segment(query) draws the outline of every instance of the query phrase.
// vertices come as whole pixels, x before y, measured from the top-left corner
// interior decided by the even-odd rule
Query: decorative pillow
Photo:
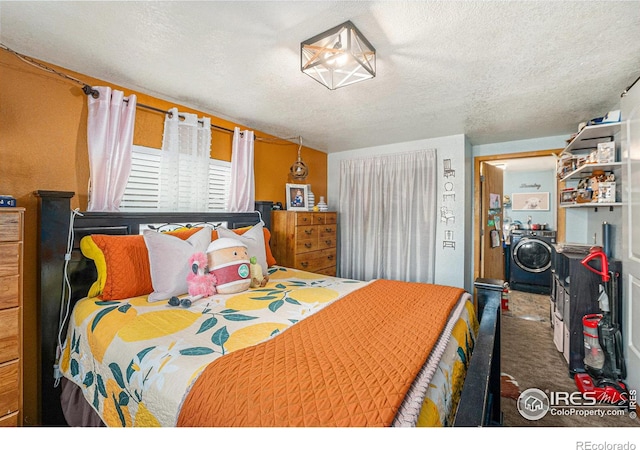
[[[153,291],[147,247],[142,235],[105,235],[98,234],[82,237],[80,244],[80,248],[84,256],[94,261],[97,271],[97,279],[90,288],[88,295],[92,297],[100,296],[104,300],[119,300],[148,294]],[[184,228],[179,230],[163,233],[184,239],[188,238],[202,228]]]
[[[236,233],[235,230],[230,230],[224,227],[218,227],[217,229],[219,238],[229,238],[238,240],[247,247],[247,251],[249,258],[256,257],[258,262],[262,267],[263,273],[267,273],[268,266],[267,263],[263,227],[262,223],[258,223],[242,233]]]
[[[269,230],[267,228],[263,228],[264,233],[265,249],[267,264],[270,267],[277,264],[277,262],[275,258],[272,254],[270,247],[270,239],[271,235]]]
[[[211,241],[211,232],[209,228],[203,228],[184,241],[175,236],[148,230],[144,231],[143,235],[148,251],[151,277],[153,288],[153,292],[149,294],[148,301],[153,302],[167,299],[171,297],[186,294],[188,291],[187,278],[190,268],[188,263],[189,259],[194,253],[205,252]]]
[[[268,267],[275,265],[277,262],[272,253],[269,244],[271,235],[269,230],[263,226],[263,227],[266,261]],[[254,226],[245,227],[229,230],[227,231],[233,231],[237,235],[242,235],[254,228]],[[212,233],[212,241],[213,241],[220,237],[215,229]]]

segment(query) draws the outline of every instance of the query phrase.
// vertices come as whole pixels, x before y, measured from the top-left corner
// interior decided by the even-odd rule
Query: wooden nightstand
[[[332,276],[336,276],[336,250],[337,212],[308,212],[286,211],[272,211],[271,249],[278,264],[284,266]]]
[[[23,237],[24,208],[0,208],[0,426],[21,426],[23,413],[22,369],[23,365],[22,325],[23,315],[22,311]]]

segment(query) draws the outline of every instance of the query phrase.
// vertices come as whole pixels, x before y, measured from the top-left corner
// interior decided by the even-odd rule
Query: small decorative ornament
[[[307,185],[309,186],[309,191],[307,196],[307,200],[309,211],[314,211],[315,203],[315,198],[314,194],[311,190],[311,185]]]
[[[301,181],[305,180],[308,175],[308,169],[304,162],[302,161],[301,156],[302,142],[302,138],[303,137],[299,136],[299,144],[297,154],[297,159],[290,168],[290,175],[292,180],[297,181]]]
[[[326,202],[325,201],[324,196],[321,196],[317,206],[318,206],[319,211],[324,212],[328,211],[328,206]]]

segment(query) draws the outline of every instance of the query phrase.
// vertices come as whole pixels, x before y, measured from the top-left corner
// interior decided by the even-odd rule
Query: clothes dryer
[[[551,290],[551,278],[552,246],[556,241],[556,231],[538,230],[511,230],[510,267],[509,281],[511,289],[541,294],[549,294]]]

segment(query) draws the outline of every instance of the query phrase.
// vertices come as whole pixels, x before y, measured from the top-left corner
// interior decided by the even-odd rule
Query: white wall
[[[621,207],[600,207],[596,209],[595,207],[587,207],[583,208],[566,208],[566,242],[571,243],[576,243],[588,245],[603,245],[602,238],[602,226],[603,222],[607,222],[611,225],[612,251],[612,257],[616,259],[622,259],[622,211]]]
[[[447,207],[452,210],[456,221],[448,226],[440,220],[439,208],[433,220],[437,221],[436,240],[436,264],[435,283],[460,287],[470,290],[471,286],[467,281],[472,261],[470,257],[473,243],[472,235],[468,232],[473,220],[473,210],[469,208],[468,190],[470,179],[468,157],[471,153],[464,134],[444,137],[349,150],[328,154],[328,183],[327,200],[330,210],[336,210],[340,188],[340,164],[342,160],[428,149],[436,149],[438,169],[437,193],[438,207],[442,205],[446,182],[452,182],[456,200],[447,199]],[[454,234],[455,248],[443,246],[445,228],[452,230]],[[443,159],[451,159],[452,167],[455,171],[455,176],[444,178]]]

